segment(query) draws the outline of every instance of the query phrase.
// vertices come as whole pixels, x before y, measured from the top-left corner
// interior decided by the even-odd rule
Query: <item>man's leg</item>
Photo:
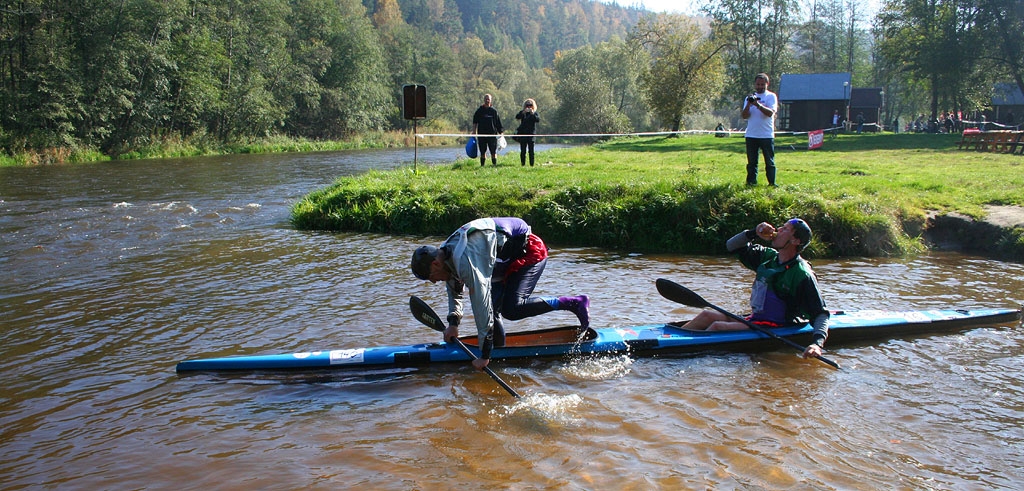
[[[497,141],[497,136],[489,140],[488,144],[491,156],[492,164],[496,165]]]
[[[769,186],[775,186],[776,176],[776,172],[774,146],[774,139],[763,139],[760,148],[764,158],[766,169],[766,176]]]
[[[544,298],[531,296],[545,268],[547,259],[540,262],[522,267],[505,279],[501,309],[507,319],[512,320],[518,320],[550,312],[556,309]]]
[[[747,138],[745,140],[746,145],[747,169],[746,185],[751,186],[755,186],[757,183],[758,163],[757,159],[758,155],[758,144],[757,139]]]

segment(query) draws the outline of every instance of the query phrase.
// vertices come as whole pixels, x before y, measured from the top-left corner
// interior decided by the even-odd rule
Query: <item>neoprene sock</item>
[[[581,327],[585,329],[589,327],[589,297],[585,295],[573,296],[559,297],[557,310],[568,310],[573,312],[579,319]]]

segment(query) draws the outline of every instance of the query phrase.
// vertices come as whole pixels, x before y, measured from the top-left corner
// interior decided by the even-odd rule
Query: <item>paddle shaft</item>
[[[659,278],[656,282],[657,290],[666,298],[675,302],[696,307],[709,307],[731,318],[743,323],[751,329],[783,342],[803,353],[806,348],[789,339],[781,336],[770,330],[757,325],[748,320],[710,303],[695,293],[683,286],[666,279]],[[821,355],[814,355],[817,359],[839,370],[839,364]]]
[[[722,313],[745,324],[751,329],[764,334],[781,341],[796,349],[802,353],[806,348],[798,344],[787,338],[780,336],[774,332],[737,315],[709,303],[709,307]],[[835,362],[821,355],[815,355],[815,358],[839,370],[840,366]]]
[[[445,326],[443,322],[433,309],[424,301],[413,295],[410,299],[410,308],[415,318],[428,327],[440,332],[444,332]],[[490,368],[485,366],[483,370],[509,393],[517,398],[521,398],[521,395],[505,382],[494,372]],[[472,361],[479,358],[458,338],[453,336],[447,341],[459,347]]]

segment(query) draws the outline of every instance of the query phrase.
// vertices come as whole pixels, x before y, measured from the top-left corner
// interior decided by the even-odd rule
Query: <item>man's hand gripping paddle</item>
[[[410,308],[415,318],[428,327],[443,333],[445,330],[445,324],[431,307],[421,299],[415,296],[411,296],[410,301]],[[518,399],[522,397],[517,392],[488,367],[484,367],[484,371],[510,394]],[[447,342],[455,344],[468,356],[473,360],[478,358],[461,340],[456,337],[451,337]]]

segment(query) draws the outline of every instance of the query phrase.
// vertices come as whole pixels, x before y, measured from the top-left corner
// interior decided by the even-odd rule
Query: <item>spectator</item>
[[[745,134],[747,162],[747,172],[746,185],[751,186],[757,186],[758,158],[758,151],[762,153],[765,163],[766,177],[770,186],[775,186],[776,171],[774,149],[774,125],[778,102],[776,94],[768,90],[769,78],[766,73],[760,73],[755,76],[754,85],[755,92],[747,97],[742,104],[741,117],[749,121]]]
[[[475,112],[473,118],[473,128],[472,132],[477,138],[481,166],[484,166],[486,161],[486,151],[490,149],[492,162],[496,167],[497,138],[503,131],[503,129],[500,118],[497,112],[492,106],[492,98],[491,94],[485,94],[483,103]]]

